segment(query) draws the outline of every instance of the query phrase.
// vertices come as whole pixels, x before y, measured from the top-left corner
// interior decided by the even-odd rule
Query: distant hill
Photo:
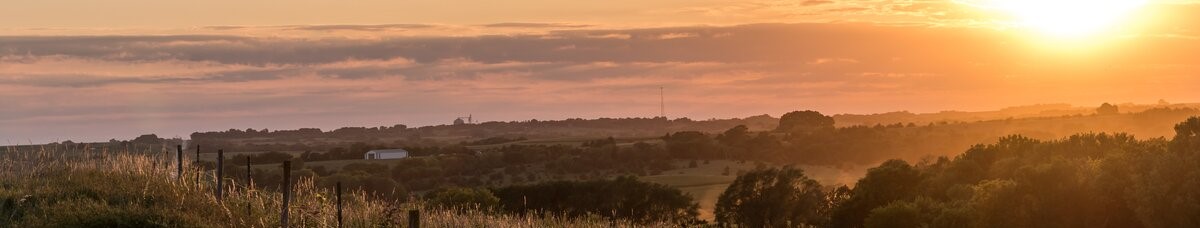
[[[194,144],[235,146],[240,145],[295,145],[340,144],[358,142],[378,144],[429,145],[466,142],[495,137],[527,138],[531,139],[607,137],[658,137],[672,132],[687,131],[718,132],[740,125],[745,125],[754,130],[770,130],[776,126],[779,119],[766,115],[743,118],[703,120],[655,118],[617,118],[513,121],[507,122],[487,122],[475,124],[443,125],[409,128],[403,125],[397,125],[390,127],[349,127],[328,131],[312,128],[273,131],[248,129],[244,130],[233,129],[219,132],[198,132],[190,135]]]
[[[213,132],[197,132],[190,135],[190,145],[200,144],[212,146],[203,148],[205,152],[215,152],[215,148],[225,148],[229,151],[255,151],[270,150],[303,151],[322,151],[357,143],[398,146],[432,146],[463,143],[474,143],[491,138],[522,138],[535,141],[542,140],[574,139],[583,140],[609,137],[624,138],[652,138],[675,132],[696,131],[716,134],[739,125],[746,125],[750,131],[770,131],[778,125],[779,118],[764,114],[743,118],[701,120],[656,118],[615,118],[511,121],[505,122],[496,121],[471,124],[426,126],[411,128],[404,125],[373,127],[346,127],[327,131],[315,128],[280,130],[233,129]],[[949,128],[968,128],[978,132],[961,143],[983,143],[1005,134],[1025,134],[1033,137],[1052,138],[1079,132],[1120,130],[1144,137],[1167,136],[1169,128],[1146,128],[1150,130],[1136,130],[1137,126],[1110,126],[1112,117],[1088,117],[1097,114],[1096,107],[1083,107],[1064,104],[1042,104],[1007,108],[991,111],[945,111],[934,113],[914,113],[903,111],[873,114],[832,114],[836,127],[891,125],[921,126],[932,125],[945,125]],[[1156,109],[1179,109],[1174,113],[1184,113],[1150,124],[1159,127],[1179,121],[1193,109],[1200,109],[1200,103],[1171,104],[1161,102],[1157,104],[1117,104],[1120,113],[1127,114],[1140,113]],[[22,149],[37,150],[43,145],[22,145]],[[1005,120],[1007,124],[997,124],[998,120]],[[1089,121],[1105,121],[1101,123],[1089,123]]]
[[[348,127],[327,131],[315,128],[304,128],[292,130],[277,130],[233,129],[215,132],[198,132],[191,134],[192,144],[215,145],[227,148],[246,147],[269,149],[276,146],[289,146],[291,150],[323,150],[338,145],[344,146],[353,143],[365,143],[379,145],[429,146],[469,142],[498,137],[536,139],[589,138],[615,137],[620,138],[635,138],[658,137],[672,132],[691,131],[718,133],[738,125],[746,125],[750,131],[766,131],[774,129],[778,123],[779,119],[766,114],[744,118],[702,120],[655,118],[616,118],[514,121],[502,122],[498,121],[470,124],[426,126],[413,128],[403,125],[376,127]],[[934,113],[913,113],[904,111],[874,114],[838,114],[832,116],[837,127],[888,125],[916,125],[968,123],[999,120],[1015,120],[1095,115],[1097,107],[1083,107],[1064,104],[1041,104],[1006,108],[993,111],[946,111]],[[1170,104],[1161,101],[1159,104],[1117,104],[1120,113],[1138,113],[1153,109],[1177,109],[1200,108],[1200,103]],[[1012,131],[998,131],[994,133],[1023,133],[1048,136],[1064,136],[1075,132],[1057,132],[1048,135],[1044,127],[1031,125],[1028,130]],[[1073,129],[1087,132],[1099,130],[1085,127]],[[992,139],[1001,135],[986,134],[979,138]],[[1148,136],[1164,136],[1157,131],[1150,134],[1138,134]],[[1180,120],[1173,118],[1162,123],[1172,123]],[[1057,124],[1049,122],[1037,122],[1041,124]]]
[[[842,127],[860,125],[874,125],[879,124],[886,125],[898,123],[904,124],[911,123],[919,125],[935,123],[971,122],[1014,118],[1012,119],[1047,117],[1056,117],[1076,115],[1086,115],[1095,114],[1099,105],[1092,107],[1084,107],[1065,104],[1041,104],[1034,105],[1011,107],[993,111],[978,111],[974,112],[964,111],[945,111],[934,113],[914,113],[903,111],[874,114],[838,114],[833,116],[837,126]],[[1164,101],[1157,104],[1136,104],[1130,103],[1116,104],[1121,113],[1135,113],[1157,108],[1200,108],[1200,103],[1169,104]]]

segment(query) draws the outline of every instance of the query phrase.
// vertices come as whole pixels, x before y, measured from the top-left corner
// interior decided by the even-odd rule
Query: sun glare
[[[1111,30],[1130,16],[1135,11],[1146,5],[1147,0],[984,0],[979,4],[971,4],[991,10],[998,11],[1011,19],[1011,23],[1016,26],[1061,38],[1076,38],[1089,36]]]

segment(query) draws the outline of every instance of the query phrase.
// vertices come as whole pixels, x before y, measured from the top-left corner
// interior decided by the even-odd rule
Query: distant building
[[[409,156],[409,152],[403,149],[384,149],[380,150],[372,150],[368,152],[364,155],[364,159],[368,160],[385,159],[400,159],[405,158]]]
[[[473,115],[469,115],[466,117],[460,117],[456,118],[453,122],[453,125],[474,124],[475,122],[473,119]]]

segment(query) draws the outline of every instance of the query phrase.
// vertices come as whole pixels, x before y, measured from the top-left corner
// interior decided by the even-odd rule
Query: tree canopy
[[[806,176],[802,170],[788,166],[788,167],[757,170],[741,175],[720,195],[715,212],[717,221],[722,224],[732,224],[750,227],[790,227],[804,225],[824,225],[827,217],[826,198],[820,184]]]
[[[859,181],[848,200],[836,207],[832,220],[836,227],[1200,227],[1200,167],[1200,147],[1195,143],[1200,137],[1200,118],[1193,117],[1176,126],[1177,135],[1170,141],[1160,139],[1138,140],[1127,134],[1080,134],[1059,140],[1045,141],[1016,136],[1002,138],[998,143],[976,146],[953,159],[927,160],[913,166],[897,161],[890,161],[870,170],[865,178]]]
[[[779,124],[775,131],[788,133],[805,132],[811,132],[821,130],[829,130],[834,128],[834,120],[832,117],[826,116],[816,111],[805,110],[807,111],[795,111],[784,114],[780,119]]]

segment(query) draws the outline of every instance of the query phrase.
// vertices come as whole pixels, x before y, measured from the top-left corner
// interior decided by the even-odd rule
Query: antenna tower
[[[660,86],[660,116],[664,118],[666,118],[665,113],[665,106],[664,91],[664,87],[662,86]]]

